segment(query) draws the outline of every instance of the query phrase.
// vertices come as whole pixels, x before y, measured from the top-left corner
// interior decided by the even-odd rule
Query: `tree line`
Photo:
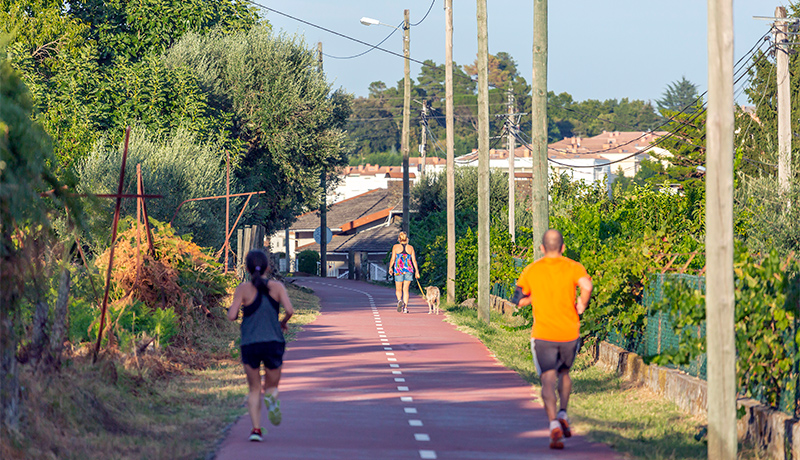
[[[588,137],[597,135],[605,131],[648,131],[663,124],[667,112],[681,110],[697,97],[697,86],[683,78],[669,85],[655,106],[650,101],[618,99],[576,101],[569,93],[548,92],[548,141],[553,142],[572,136]],[[352,113],[346,126],[352,163],[367,162],[389,163],[394,158],[376,155],[395,152],[400,149],[403,102],[403,81],[401,78],[394,87],[380,81],[370,83],[367,96],[354,98]],[[429,155],[444,157],[445,143],[444,111],[445,101],[445,66],[426,59],[417,77],[411,79],[412,118],[410,138],[411,145],[417,144],[421,138],[422,103],[429,107],[428,124],[431,133]],[[520,73],[512,56],[504,51],[488,57],[490,114],[507,114],[508,91],[513,95],[515,113],[524,113],[519,120],[523,133],[531,133],[530,105],[530,85]],[[468,153],[477,146],[477,63],[462,66],[454,63],[453,73],[455,150],[457,155]],[[493,137],[500,133],[504,120],[490,115],[490,132]]]

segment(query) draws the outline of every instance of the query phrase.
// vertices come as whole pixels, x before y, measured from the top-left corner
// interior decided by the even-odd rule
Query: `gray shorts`
[[[552,370],[561,371],[570,369],[580,348],[581,341],[580,338],[573,341],[565,342],[558,342],[541,340],[532,338],[530,342],[532,355],[537,372],[540,377],[544,371],[545,372]]]
[[[414,278],[414,273],[402,273],[398,274],[394,274],[394,280],[395,282],[412,281]]]

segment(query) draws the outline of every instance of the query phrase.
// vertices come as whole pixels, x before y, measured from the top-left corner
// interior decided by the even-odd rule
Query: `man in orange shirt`
[[[532,305],[534,319],[531,337],[531,349],[534,362],[542,384],[541,396],[550,422],[551,449],[564,449],[562,437],[571,437],[571,432],[566,411],[572,386],[569,372],[580,346],[580,316],[588,305],[593,287],[592,281],[585,268],[579,263],[563,256],[565,248],[562,233],[551,228],[543,236],[541,249],[544,256],[524,269],[518,280],[514,300],[519,306]],[[560,411],[556,412],[556,388],[557,384]],[[576,299],[576,287],[580,287],[580,296]]]

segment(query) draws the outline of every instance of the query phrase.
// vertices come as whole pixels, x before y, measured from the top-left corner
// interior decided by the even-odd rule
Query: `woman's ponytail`
[[[263,251],[257,250],[252,250],[247,255],[245,260],[247,269],[251,276],[251,283],[263,294],[268,294],[268,282],[262,277],[264,273],[269,272],[269,259]]]

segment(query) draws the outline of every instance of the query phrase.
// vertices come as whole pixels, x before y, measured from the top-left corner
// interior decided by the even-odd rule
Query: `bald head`
[[[542,240],[542,245],[545,253],[550,254],[556,254],[560,255],[563,251],[564,243],[562,234],[558,230],[552,229],[548,229],[544,234]]]

